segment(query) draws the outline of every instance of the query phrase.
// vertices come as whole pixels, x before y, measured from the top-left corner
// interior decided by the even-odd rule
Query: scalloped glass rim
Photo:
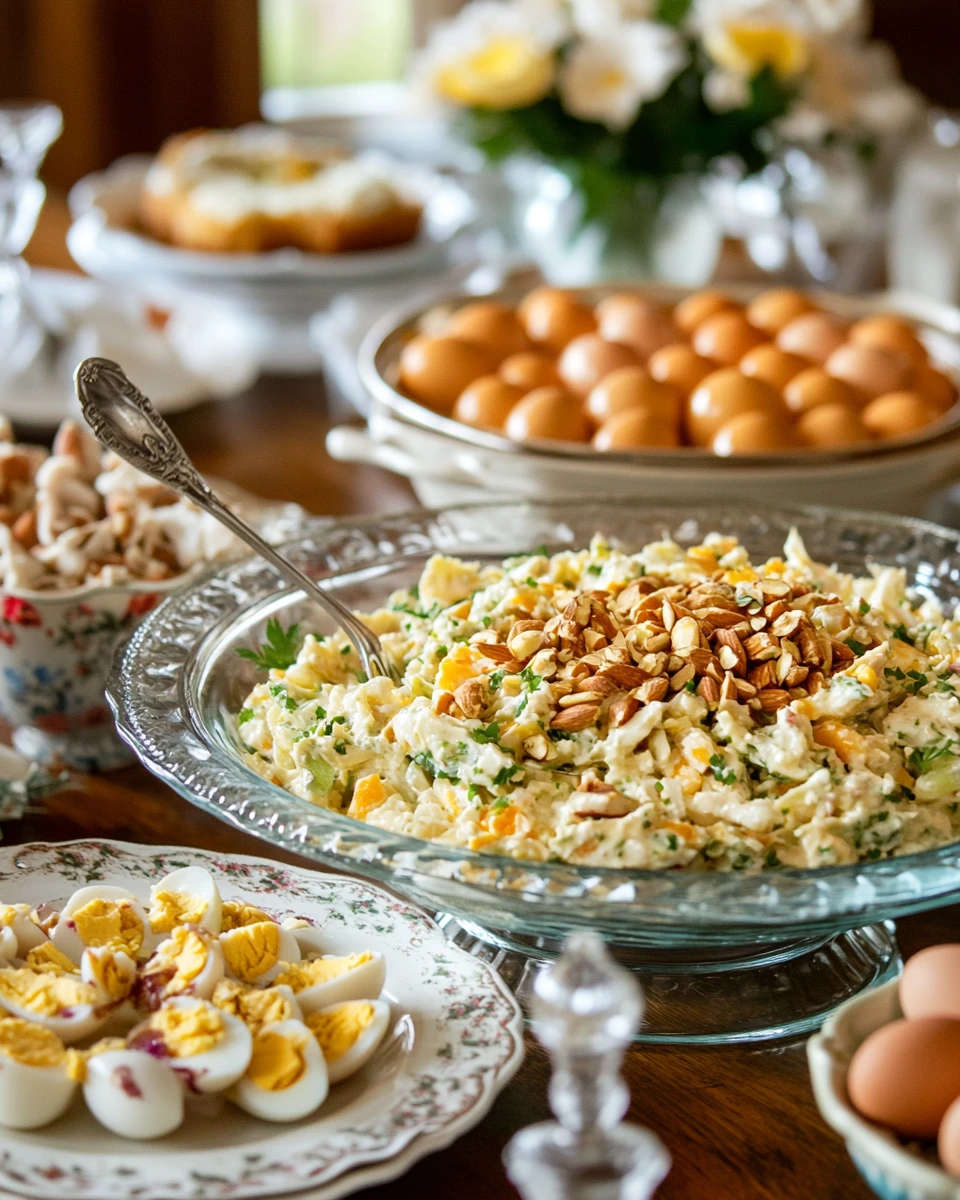
[[[424,904],[494,927],[546,938],[557,938],[578,925],[599,928],[621,943],[645,946],[728,945],[814,936],[949,903],[960,893],[960,842],[919,854],[847,866],[741,874],[581,867],[563,863],[531,863],[442,845],[386,832],[296,798],[248,769],[231,748],[235,737],[216,689],[248,687],[247,664],[232,652],[277,612],[296,617],[300,595],[278,586],[278,577],[266,564],[248,560],[211,573],[165,601],[138,627],[114,668],[107,692],[121,735],[147,767],[193,803],[278,846],[335,867],[380,879]],[[937,594],[950,605],[960,601],[960,534],[924,521],[819,508],[780,510],[657,508],[587,498],[577,503],[495,503],[337,523],[286,544],[292,558],[351,602],[374,603],[401,584],[400,571],[414,572],[434,550],[495,559],[545,542],[552,548],[581,545],[595,529],[636,546],[670,531],[680,542],[697,540],[711,530],[737,533],[755,555],[775,554],[792,524],[799,526],[815,556],[857,570],[867,561],[896,562],[906,568],[912,584]]]

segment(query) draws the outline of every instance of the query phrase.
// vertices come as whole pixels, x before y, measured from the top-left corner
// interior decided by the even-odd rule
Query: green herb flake
[[[237,718],[238,726],[248,722],[254,718],[254,709],[247,707],[243,707],[240,711]]]
[[[261,670],[277,669],[286,669],[296,661],[297,650],[300,640],[300,626],[297,622],[284,630],[279,620],[273,616],[266,622],[266,640],[256,651],[246,648],[236,649],[237,655],[252,662]]]
[[[474,741],[481,744],[485,744],[490,743],[495,744],[499,741],[500,729],[498,722],[495,721],[486,726],[470,730],[471,737]]]

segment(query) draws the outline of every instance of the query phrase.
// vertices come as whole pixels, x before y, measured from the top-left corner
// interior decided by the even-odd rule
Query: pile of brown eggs
[[[778,289],[765,292],[744,307],[718,290],[694,292],[670,310],[638,292],[619,292],[590,307],[571,292],[544,286],[530,292],[515,310],[493,301],[471,302],[412,338],[401,351],[398,385],[406,394],[435,411],[479,429],[497,431],[518,442],[547,439],[589,444],[604,452],[694,445],[723,456],[840,447],[910,436],[942,419],[957,399],[953,381],[929,363],[927,352],[910,323],[894,315],[874,315],[850,324],[822,310],[802,290]]]

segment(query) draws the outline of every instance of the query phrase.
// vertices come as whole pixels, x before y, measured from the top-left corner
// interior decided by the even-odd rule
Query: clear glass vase
[[[599,212],[587,216],[585,199],[565,173],[547,164],[525,160],[508,163],[505,174],[517,199],[517,240],[522,251],[535,261],[551,282],[572,286],[602,282],[654,279],[683,286],[699,287],[712,276],[720,250],[722,235],[717,217],[703,195],[698,177],[684,177],[667,181],[647,182],[624,178],[606,197]]]

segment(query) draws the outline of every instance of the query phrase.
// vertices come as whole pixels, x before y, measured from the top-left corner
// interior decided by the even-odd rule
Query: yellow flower
[[[483,47],[460,59],[448,63],[438,71],[434,81],[436,90],[442,98],[461,105],[499,109],[507,109],[528,106],[542,99],[550,89],[554,74],[554,55],[542,51],[519,37],[502,37],[493,39]]]
[[[727,71],[751,78],[769,66],[780,79],[788,79],[797,76],[807,68],[810,60],[810,47],[808,39],[796,29],[786,25],[745,22],[729,22],[706,31],[705,42],[707,52],[717,65]]]

